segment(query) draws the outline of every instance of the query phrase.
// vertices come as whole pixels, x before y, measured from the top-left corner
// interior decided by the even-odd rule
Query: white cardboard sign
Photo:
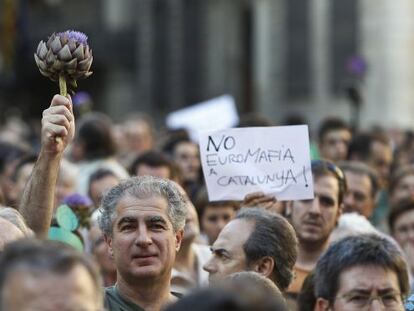
[[[167,126],[172,129],[183,128],[187,129],[191,137],[194,141],[198,141],[198,131],[207,130],[216,130],[229,128],[234,126],[238,123],[239,119],[235,102],[233,97],[229,95],[225,95],[173,112],[167,115],[166,122]]]
[[[207,186],[210,201],[229,200],[243,200],[246,194],[258,191],[273,195],[279,200],[295,200],[310,199],[314,198],[313,187],[313,180],[311,170],[309,138],[308,128],[305,124],[295,126],[267,127],[236,128],[214,131],[199,132],[199,140],[202,166]]]

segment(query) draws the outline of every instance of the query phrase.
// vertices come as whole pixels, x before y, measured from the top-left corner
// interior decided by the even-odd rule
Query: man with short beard
[[[314,182],[314,199],[288,202],[286,208],[286,214],[295,229],[299,242],[299,248],[298,257],[294,268],[296,277],[289,287],[288,292],[291,296],[295,297],[300,291],[304,280],[311,270],[313,270],[319,258],[328,246],[330,236],[342,212],[342,207],[343,197],[346,190],[346,184],[343,172],[336,166],[330,162],[326,161],[312,161],[312,171]]]

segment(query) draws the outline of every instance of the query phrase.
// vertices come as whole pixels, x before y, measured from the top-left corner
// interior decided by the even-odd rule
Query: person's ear
[[[105,234],[103,235],[105,243],[107,244],[109,253],[112,259],[114,257],[112,245],[112,237],[108,236],[110,235]]]
[[[177,230],[177,232],[175,234],[175,240],[176,248],[175,246],[177,253],[180,249],[181,245],[183,239],[184,231],[183,229],[179,229],[181,230]]]
[[[275,262],[273,258],[269,256],[268,256],[258,259],[254,266],[254,271],[264,276],[269,278],[271,276],[275,266]]]
[[[320,298],[317,298],[314,308],[314,311],[326,311],[331,310],[330,305],[328,300],[318,297]]]

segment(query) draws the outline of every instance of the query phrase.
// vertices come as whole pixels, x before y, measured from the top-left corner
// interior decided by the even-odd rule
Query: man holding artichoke
[[[167,304],[174,301],[178,298],[170,292],[170,279],[176,253],[180,249],[185,221],[186,209],[183,198],[174,184],[168,180],[146,176],[128,179],[109,191],[102,205],[102,216],[99,222],[111,255],[115,260],[118,281],[116,285],[105,290],[105,302],[107,310],[138,311],[159,311]],[[31,228],[39,238],[47,238],[52,218],[54,205],[54,196],[60,164],[65,149],[73,140],[75,128],[73,108],[70,98],[67,94],[66,82],[72,88],[76,88],[76,80],[88,77],[91,73],[92,54],[87,42],[87,35],[73,30],[51,35],[47,42],[41,41],[34,56],[41,73],[53,81],[59,81],[60,95],[55,95],[49,108],[43,112],[41,136],[41,150],[21,200],[20,210]]]
[[[177,300],[177,295],[170,292],[171,271],[182,240],[186,213],[186,208],[183,198],[174,184],[168,180],[146,176],[130,178],[109,191],[102,205],[103,214],[99,224],[104,232],[104,236],[116,265],[118,280],[116,286],[105,289],[105,303],[108,311],[133,311],[150,310],[159,311],[166,305]],[[21,203],[20,210],[31,228],[39,238],[47,238],[54,207],[54,196],[59,168],[65,148],[73,140],[75,124],[70,97],[55,95],[49,108],[44,111],[42,121],[41,151],[25,190]]]

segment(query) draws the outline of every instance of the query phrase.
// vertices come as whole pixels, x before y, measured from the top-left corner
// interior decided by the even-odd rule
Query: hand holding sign
[[[256,207],[260,207],[264,209],[269,211],[274,212],[281,214],[283,214],[284,206],[282,202],[278,201],[277,200],[274,196],[270,195],[266,195],[262,192],[255,192],[246,195],[242,203],[241,204],[241,208]]]
[[[309,146],[309,136],[307,126],[299,126],[239,128],[217,131],[204,132],[200,134],[200,147],[203,170],[207,185],[210,201],[225,200],[243,200],[246,195],[253,192],[261,191],[267,195],[273,195],[279,200],[285,200],[308,199],[313,198],[313,190]]]

